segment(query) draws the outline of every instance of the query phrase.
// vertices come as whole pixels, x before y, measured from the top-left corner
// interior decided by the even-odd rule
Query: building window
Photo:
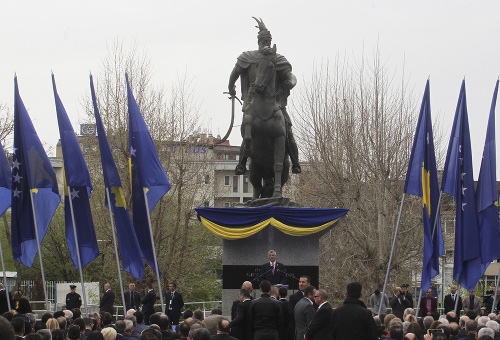
[[[244,177],[243,175],[243,193],[248,193],[249,191],[248,178],[249,177],[245,175]]]
[[[230,203],[228,202],[224,202],[224,207],[230,207]]]
[[[230,184],[230,176],[225,176],[224,179],[224,184],[225,186],[229,186]]]
[[[235,192],[238,192],[238,184],[239,176],[233,176],[233,190],[231,191]]]

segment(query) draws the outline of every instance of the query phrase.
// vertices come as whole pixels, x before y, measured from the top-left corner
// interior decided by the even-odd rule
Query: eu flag
[[[12,176],[11,167],[8,160],[1,142],[0,143],[0,216],[11,206],[12,192]]]
[[[431,284],[431,279],[439,274],[439,256],[444,255],[445,251],[442,235],[438,204],[439,196],[439,188],[435,154],[433,139],[431,114],[430,105],[430,94],[429,81],[427,81],[417,125],[407,172],[404,192],[410,194],[422,197],[424,233],[424,245],[421,287],[424,291],[428,290]],[[435,230],[433,235],[434,222],[437,218]]]
[[[89,200],[92,189],[92,184],[85,160],[82,153],[80,145],[64,107],[57,92],[54,76],[52,74],[52,81],[62,149],[65,181],[65,214],[66,240],[75,268],[79,270],[77,250],[79,251],[82,268],[99,256],[99,251],[92,217]],[[71,199],[73,210],[75,227],[77,235],[78,247],[75,242],[73,223],[70,204]]]
[[[53,215],[60,201],[57,182],[55,173],[37,135],[27,111],[19,94],[17,77],[15,77],[14,132],[14,142],[12,176],[12,212],[11,216],[12,248],[14,259],[27,267],[31,267],[38,249],[35,231],[35,214],[40,244],[45,234]]]
[[[498,198],[496,172],[496,156],[495,133],[495,111],[499,82],[497,79],[491,105],[481,166],[478,180],[476,197],[479,220],[480,237],[482,262],[483,266],[482,272],[484,272],[491,261],[500,258],[500,228],[498,204]]]
[[[453,278],[469,291],[473,290],[476,284],[482,275],[478,217],[476,207],[475,190],[474,185],[470,136],[466,100],[465,79],[462,84],[452,129],[441,185],[442,191],[453,196],[456,204],[455,246]]]
[[[98,108],[94,89],[92,76],[90,76],[90,82],[91,92],[95,116],[102,163],[104,183],[107,190],[110,196],[111,207],[107,206],[113,213],[120,247],[122,263],[124,270],[139,280],[142,280],[145,265],[142,253],[126,204],[126,202],[122,188],[120,177],[109,146]]]
[[[136,234],[144,256],[148,261],[153,269],[155,268],[153,251],[148,223],[147,214],[143,189],[145,188],[147,192],[147,200],[150,214],[161,197],[167,193],[170,188],[170,184],[158,157],[157,151],[130,87],[127,73],[126,75],[129,118],[129,162],[132,186],[133,222]]]

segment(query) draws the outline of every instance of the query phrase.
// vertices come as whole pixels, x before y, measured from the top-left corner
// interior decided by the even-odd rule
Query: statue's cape
[[[237,65],[244,69],[248,69],[251,64],[255,64],[259,58],[260,54],[258,50],[248,51],[242,53],[237,59]],[[277,54],[277,62],[276,69],[279,78],[279,73],[287,70],[291,71],[292,67],[291,65],[283,55]],[[247,100],[246,99],[248,89],[250,86],[250,81],[247,72],[240,75],[242,96],[243,101]],[[278,87],[281,87],[283,85],[278,82]],[[289,90],[287,95],[288,97]]]

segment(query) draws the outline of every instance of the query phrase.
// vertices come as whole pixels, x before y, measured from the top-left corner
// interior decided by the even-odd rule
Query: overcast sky
[[[252,16],[261,17],[271,32],[279,50],[291,63],[300,82],[294,91],[300,91],[300,83],[309,79],[314,65],[334,58],[339,54],[359,58],[364,50],[369,55],[378,44],[383,60],[388,59],[388,67],[402,69],[403,63],[411,86],[421,101],[426,79],[431,78],[431,106],[433,117],[442,120],[447,144],[462,79],[466,79],[467,99],[473,149],[475,178],[478,174],[488,115],[495,83],[500,73],[500,1],[356,1],[211,1],[127,1],[67,1],[8,1],[3,3],[0,15],[0,103],[7,104],[13,112],[13,77],[17,73],[20,92],[42,142],[54,147],[59,137],[50,74],[54,71],[59,94],[77,132],[83,118],[82,99],[89,91],[89,71],[98,74],[100,62],[107,54],[107,47],[116,39],[122,40],[127,47],[136,44],[140,51],[146,51],[153,64],[154,82],[167,88],[185,73],[192,81],[205,121],[211,121],[212,133],[224,135],[229,123],[231,102],[221,93],[227,90],[228,75],[241,51],[255,49],[257,30]],[[235,144],[240,141],[239,129],[234,129],[230,139]],[[237,116],[236,124],[240,124],[241,116]]]

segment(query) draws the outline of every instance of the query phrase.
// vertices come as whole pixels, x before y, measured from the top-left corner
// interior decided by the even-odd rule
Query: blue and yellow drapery
[[[253,235],[265,228],[266,226],[271,225],[286,234],[293,236],[307,236],[321,231],[339,222],[341,218],[347,214],[348,209],[339,208],[335,209],[297,208],[276,207],[271,205],[262,207],[250,208],[195,208],[198,218],[204,226],[217,236],[229,240],[234,240],[248,237]]]

